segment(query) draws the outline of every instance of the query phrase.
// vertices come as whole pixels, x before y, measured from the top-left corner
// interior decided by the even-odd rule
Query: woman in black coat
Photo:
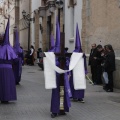
[[[105,71],[107,72],[109,81],[108,82],[107,92],[113,92],[113,73],[115,70],[115,54],[113,49],[111,45],[106,45],[106,49],[108,53],[107,52],[105,63]]]

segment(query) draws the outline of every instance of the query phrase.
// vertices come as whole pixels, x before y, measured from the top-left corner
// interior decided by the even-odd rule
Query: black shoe
[[[74,98],[73,97],[73,102],[77,102],[79,100]]]
[[[78,99],[79,102],[84,103],[86,102],[82,99]]]
[[[10,102],[6,101],[1,101],[2,104],[8,104]]]
[[[16,84],[16,85],[20,85],[18,81]]]
[[[51,118],[55,118],[57,115],[57,113],[52,113],[51,116]]]
[[[113,92],[113,89],[108,89],[107,92]]]
[[[106,91],[109,89],[105,86],[103,86],[103,89]]]
[[[57,115],[66,115],[66,113],[65,112],[61,112]]]

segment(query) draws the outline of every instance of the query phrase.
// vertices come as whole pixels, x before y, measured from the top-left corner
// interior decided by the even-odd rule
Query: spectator
[[[30,53],[30,65],[34,65],[34,58],[35,50],[33,46],[31,44]]]
[[[102,62],[104,59],[103,54],[104,50],[102,46],[103,45],[98,45],[97,48],[97,52],[96,57],[93,58],[95,59],[97,64],[96,63],[97,67],[97,71],[96,84],[102,84],[102,78],[101,80],[102,76],[102,65],[101,67]]]
[[[101,64],[102,68],[103,80],[103,89],[106,90],[107,90],[108,86],[108,75],[106,71],[105,70],[105,65],[106,57],[107,53],[108,53],[106,49],[106,44],[104,47],[104,51],[102,53],[103,58],[104,58]]]
[[[107,92],[113,92],[113,73],[115,70],[115,54],[113,49],[111,45],[107,45],[106,48],[107,52],[108,52],[106,56],[105,65],[105,71],[107,72],[108,76],[108,81],[109,79],[108,83],[108,87]]]
[[[91,68],[92,79],[94,84],[96,84],[97,76],[97,61],[93,58],[97,56],[97,51],[95,42],[93,45],[92,43],[92,48],[90,54],[89,60],[89,64]]]

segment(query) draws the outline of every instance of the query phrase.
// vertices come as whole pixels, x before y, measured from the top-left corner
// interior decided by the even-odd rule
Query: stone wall
[[[120,47],[119,43],[120,35],[120,15],[119,0],[85,0],[86,2],[85,7],[84,5],[85,10],[84,14],[86,17],[86,24],[85,29],[86,27],[85,44],[86,42],[85,48],[87,53],[89,52],[91,48],[91,44],[93,43],[105,45],[106,44],[111,44],[115,50],[116,56],[120,56]]]
[[[22,11],[25,10],[26,11],[26,15],[30,13],[30,5],[29,7],[30,3],[29,2],[31,1],[27,0],[21,0],[23,1],[19,1],[19,33],[20,43],[24,50],[27,50],[28,48],[28,22],[26,22],[23,18]]]

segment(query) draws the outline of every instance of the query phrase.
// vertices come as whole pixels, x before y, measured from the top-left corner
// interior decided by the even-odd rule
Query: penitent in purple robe
[[[9,18],[8,20],[7,26],[6,28],[4,37],[2,45],[0,47],[0,101],[12,101],[17,99],[16,92],[15,80],[13,71],[12,66],[13,62],[15,61],[17,57],[13,49],[10,45],[9,40]]]
[[[75,90],[73,84],[73,73],[71,72],[70,82],[70,86],[72,94],[72,98],[75,99],[80,99],[84,98],[84,92],[86,91],[82,90]],[[76,32],[76,37],[75,50],[72,52],[82,52],[81,44],[80,39],[79,32],[78,25],[77,23]],[[86,60],[85,54],[83,57],[84,57],[84,61],[85,73],[87,73]]]
[[[57,113],[57,115],[60,111],[60,74],[56,73],[56,79],[57,87],[56,89],[52,89],[51,104],[51,112],[53,113]],[[69,99],[70,95],[70,89],[68,79],[67,73],[65,73],[64,76],[64,112],[69,112],[69,107],[71,106],[70,101],[70,97]],[[53,41],[52,43],[53,39],[51,39],[51,44],[52,42],[51,47],[52,45],[51,49],[52,48],[49,52],[53,52],[58,53],[60,52],[60,34],[59,25],[57,22],[56,33],[56,43],[54,48],[54,43]],[[56,66],[60,67],[59,66],[59,64],[60,64],[58,60],[58,58],[56,58]],[[65,67],[66,69],[66,66]]]
[[[17,56],[18,61],[17,59],[17,61],[13,66],[14,73],[16,84],[19,84],[20,80],[21,81],[22,67],[23,55],[23,51],[20,47],[19,39],[18,35],[18,31],[16,29],[14,32],[14,39],[15,37],[14,42],[15,43],[13,47],[13,48]]]

